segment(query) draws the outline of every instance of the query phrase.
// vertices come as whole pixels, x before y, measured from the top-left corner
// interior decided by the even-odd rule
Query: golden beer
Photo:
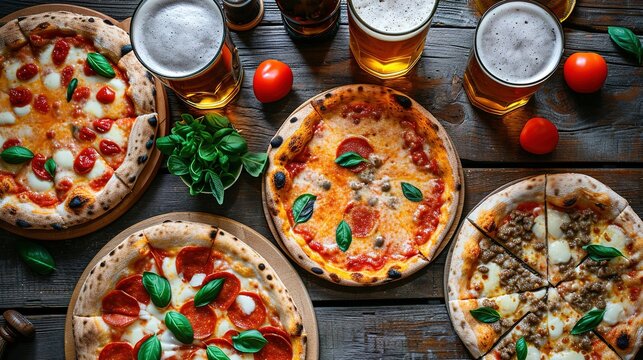
[[[334,35],[337,31],[339,27],[339,21],[341,10],[341,0],[275,0],[281,12],[284,25],[286,30],[291,37],[298,40],[321,40],[326,39]]]
[[[409,72],[418,61],[423,51],[426,37],[439,0],[348,0],[350,41],[351,52],[362,69],[375,76],[383,79],[392,78],[404,75]]]
[[[561,22],[567,19],[573,10],[575,6],[576,0],[536,0],[540,3],[546,6],[558,17]],[[475,5],[479,12],[483,13],[491,6],[500,0],[474,0]]]
[[[463,86],[471,103],[475,106],[490,113],[501,115],[526,104],[532,96],[555,71],[563,54],[563,32],[559,21],[550,10],[536,2],[529,0],[509,0],[493,5],[481,18],[475,34],[473,47],[464,76]]]
[[[139,4],[132,19],[130,35],[134,51],[140,62],[163,83],[174,91],[185,103],[198,109],[210,109],[223,107],[233,99],[240,90],[243,74],[237,50],[230,37],[222,10],[215,0],[144,0]]]

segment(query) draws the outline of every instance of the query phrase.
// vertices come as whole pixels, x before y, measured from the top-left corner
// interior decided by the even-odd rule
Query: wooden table
[[[609,68],[608,81],[598,94],[577,96],[565,87],[561,67],[528,105],[501,118],[488,115],[472,108],[462,88],[462,78],[478,15],[469,2],[462,0],[441,0],[421,61],[407,77],[382,82],[361,71],[349,52],[346,7],[342,8],[341,28],[333,40],[315,44],[293,43],[285,32],[274,0],[266,0],[266,16],[258,27],[246,33],[233,34],[246,74],[240,96],[225,112],[249,141],[251,150],[262,152],[285,117],[304,100],[326,89],[350,83],[368,83],[383,84],[407,93],[431,111],[443,124],[451,136],[462,159],[466,181],[465,213],[490,191],[509,181],[532,174],[553,171],[573,170],[594,176],[628,199],[637,213],[643,215],[641,188],[643,181],[643,70],[614,46],[605,31],[608,25],[627,26],[639,35],[643,33],[643,3],[639,1],[579,0],[572,15],[565,23],[565,58],[576,51],[595,51],[606,57]],[[64,318],[71,293],[82,271],[93,256],[107,241],[126,227],[152,216],[173,211],[204,211],[223,215],[247,224],[272,240],[261,209],[260,180],[244,176],[226,195],[225,205],[218,207],[208,195],[191,197],[179,179],[162,169],[138,204],[113,224],[84,238],[44,244],[57,260],[58,271],[47,277],[35,275],[19,260],[14,245],[19,239],[4,231],[0,235],[0,309],[14,308],[26,313],[39,329],[34,342],[16,345],[9,349],[7,359],[62,359]],[[319,325],[322,359],[460,359],[470,357],[450,325],[443,299],[443,277],[446,250],[436,261],[409,279],[390,286],[368,289],[344,289],[315,279],[304,271],[300,272],[314,303]],[[252,77],[257,64],[268,58],[283,60],[291,66],[296,79],[292,93],[278,103],[262,105],[252,95]],[[560,142],[555,152],[545,156],[533,156],[521,150],[517,137],[526,120],[536,115],[550,118],[560,129]],[[119,20],[132,16],[138,0],[103,1],[73,0],[72,4],[91,7]],[[0,17],[29,5],[48,2],[44,0],[1,0]],[[188,109],[170,94],[173,118]]]

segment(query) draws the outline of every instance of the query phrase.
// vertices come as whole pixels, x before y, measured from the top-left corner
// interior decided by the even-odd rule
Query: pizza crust
[[[74,336],[76,359],[79,360],[96,360],[100,354],[100,350],[110,341],[111,333],[111,329],[107,327],[100,317],[89,317],[73,316],[72,321],[72,327]]]
[[[606,185],[587,175],[575,173],[564,173],[560,174],[553,174],[547,175],[546,195],[548,204],[552,204],[561,208],[571,208],[577,206],[586,206],[590,208],[607,220],[611,220],[617,217],[629,203]]]
[[[3,25],[0,29],[0,55],[4,54],[9,51],[20,48],[28,44],[28,39],[24,35],[20,29],[18,25],[18,21],[19,20],[15,19]]]
[[[166,249],[188,246],[198,246],[211,248],[216,237],[218,229],[216,226],[190,222],[178,221],[170,221],[147,228],[142,231],[151,247],[155,248]]]
[[[122,57],[118,62],[118,67],[126,74],[130,86],[127,91],[127,95],[131,98],[137,114],[147,114],[156,112],[156,91],[153,77],[143,66],[138,60],[133,52],[129,52]]]
[[[55,208],[43,208],[32,202],[24,202],[14,195],[4,197],[0,203],[0,218],[8,223],[24,229],[48,229],[61,230],[64,226],[64,219],[57,213]]]
[[[472,273],[477,265],[477,261],[481,251],[479,242],[486,236],[465,218],[462,223],[452,249],[451,262],[448,270],[447,288],[448,298],[451,300],[472,298],[467,293],[468,282],[467,275]]]
[[[468,311],[478,308],[477,300],[470,300],[454,300],[449,302],[451,319],[454,329],[473,357],[478,358],[484,354],[493,344],[498,338],[488,324],[477,322]]]
[[[121,180],[127,187],[133,188],[139,176],[149,161],[151,155],[154,150],[154,142],[158,125],[157,114],[153,114],[139,115],[134,122],[130,131],[130,135],[128,141],[127,150],[125,158],[119,167],[115,171],[115,176]]]

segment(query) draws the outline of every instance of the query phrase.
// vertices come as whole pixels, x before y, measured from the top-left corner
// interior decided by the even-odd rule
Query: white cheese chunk
[[[16,77],[17,70],[23,65],[19,62],[15,61],[13,62],[5,63],[4,68],[6,77],[9,82],[13,83],[17,82],[17,75]]]
[[[540,351],[536,348],[530,345],[528,345],[527,348],[527,355],[525,359],[526,360],[539,360],[541,359],[541,355]]]
[[[161,346],[164,357],[163,358],[169,358],[170,356],[165,357],[165,355],[169,352],[178,350],[183,344],[179,340],[175,338],[173,334],[169,330],[164,332],[160,335],[159,339],[161,343]]]
[[[50,190],[54,186],[52,181],[43,180],[39,178],[35,175],[31,169],[29,169],[26,175],[29,187],[33,190],[37,192],[44,192]]]
[[[606,304],[605,313],[603,319],[604,322],[610,325],[614,325],[619,322],[621,317],[624,312],[624,308],[622,304],[618,303],[613,303],[609,302]]]
[[[513,294],[509,295],[504,295],[497,298],[495,302],[498,306],[498,311],[501,316],[507,316],[513,314],[517,309],[520,302],[519,294]]]
[[[104,174],[106,170],[106,163],[101,159],[97,159],[91,171],[85,176],[91,180],[98,178]]]
[[[84,50],[79,48],[73,47],[71,47],[69,52],[65,60],[67,64],[79,63],[83,63],[84,64],[85,59],[86,61],[87,56]]]
[[[89,99],[85,104],[83,108],[83,110],[86,114],[93,115],[93,116],[98,118],[102,118],[104,113],[102,105],[98,101]]]
[[[40,64],[42,65],[46,65],[53,64],[52,55],[53,48],[53,44],[48,44],[40,54],[39,59]]]
[[[560,227],[564,222],[568,222],[570,220],[568,214],[552,209],[548,209],[547,214],[547,228],[549,233],[553,239],[558,239],[562,238],[564,234]]]
[[[56,164],[59,169],[67,169],[69,170],[73,168],[74,157],[71,151],[66,149],[62,149],[64,150],[59,150],[54,153],[53,158]]]
[[[556,264],[564,264],[569,262],[571,258],[571,251],[568,242],[564,240],[555,240],[557,241],[550,242],[548,248],[548,252],[549,258],[551,263]]]
[[[534,224],[532,227],[532,231],[536,238],[542,240],[546,239],[546,230],[545,217],[543,214],[539,214],[534,220]]]
[[[223,337],[227,331],[232,330],[237,330],[235,326],[226,318],[228,317],[222,317],[224,318],[220,318],[218,322],[217,322],[215,334],[218,337]]]
[[[124,94],[126,88],[126,84],[123,80],[116,78],[112,78],[107,84],[111,89],[115,91],[115,92],[118,98],[119,97]]]
[[[20,116],[21,117],[26,115],[30,113],[31,109],[31,105],[29,103],[28,105],[21,107],[14,107],[13,109],[16,115]]]
[[[2,111],[4,112],[0,112],[0,125],[7,125],[14,124],[16,120],[15,116],[12,112],[6,111]]]
[[[57,89],[61,87],[62,87],[61,80],[61,76],[60,74],[56,72],[52,72],[44,77],[44,85],[49,89]]]
[[[204,280],[206,276],[206,274],[202,273],[195,273],[190,281],[190,285],[194,287],[197,287],[202,285]]]
[[[487,297],[494,291],[498,288],[500,280],[499,275],[502,269],[496,264],[491,262],[485,265],[489,270],[486,274],[486,280],[481,272],[475,272],[472,281],[474,283],[481,283],[483,288],[481,292],[480,297]]]
[[[250,315],[255,310],[256,306],[254,299],[248,296],[243,295],[239,295],[236,299],[236,302],[239,307],[245,315]]]
[[[33,136],[33,129],[29,126],[21,126],[18,131],[18,137],[29,137]]]
[[[103,138],[111,140],[117,144],[121,146],[123,146],[127,141],[127,139],[125,134],[122,129],[115,125],[113,125],[108,132],[103,135]]]
[[[549,359],[552,360],[585,360],[585,357],[580,353],[574,351],[568,350],[564,350],[564,351],[557,353],[552,354]]]
[[[631,241],[626,235],[620,227],[615,225],[609,225],[604,232],[600,239],[600,244],[606,246],[614,247],[620,251],[623,252],[626,245]]]
[[[554,316],[550,313],[548,317],[548,326],[549,334],[550,338],[556,339],[560,337],[562,335],[564,328],[564,322],[559,318],[555,316]]]

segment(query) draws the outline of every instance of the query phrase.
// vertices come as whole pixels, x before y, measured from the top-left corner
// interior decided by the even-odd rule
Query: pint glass
[[[243,73],[237,50],[230,37],[222,10],[216,0],[142,0],[132,18],[130,35],[134,52],[141,63],[162,82],[174,91],[185,103],[198,109],[210,109],[223,107],[238,94],[242,81]]]
[[[355,59],[363,70],[379,78],[386,79],[404,75],[410,71],[420,58],[424,48],[425,41],[433,15],[437,7],[438,0],[415,0],[411,1],[391,0],[348,0],[350,43],[350,48]]]
[[[558,17],[561,22],[568,18],[575,6],[576,0],[536,0],[547,7]],[[490,7],[496,3],[500,0],[474,0],[477,10],[483,13]]]
[[[463,86],[472,104],[481,109],[490,113],[501,115],[526,104],[532,96],[555,71],[563,54],[563,31],[559,21],[550,10],[536,2],[529,0],[508,0],[493,5],[481,18],[475,33],[473,46],[464,75]]]
[[[323,39],[333,35],[337,30],[339,26],[340,8],[341,0],[275,0],[281,12],[285,28],[291,37],[298,39]]]

